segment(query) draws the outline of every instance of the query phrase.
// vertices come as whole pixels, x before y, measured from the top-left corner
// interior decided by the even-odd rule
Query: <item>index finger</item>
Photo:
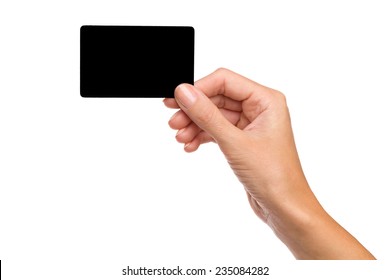
[[[178,109],[180,108],[175,99],[173,98],[164,98],[163,100],[163,104],[164,103],[166,107],[173,109]]]
[[[271,95],[272,89],[259,84],[228,69],[220,68],[207,76],[195,82],[195,86],[201,90],[209,97],[221,94],[226,96],[234,100],[241,101],[245,100],[251,97],[253,94],[265,97]]]

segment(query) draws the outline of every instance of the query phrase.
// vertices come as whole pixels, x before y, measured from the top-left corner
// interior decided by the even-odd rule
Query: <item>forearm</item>
[[[267,222],[274,231],[277,236],[283,241],[297,259],[375,259],[373,255],[367,250],[350,234],[333,219],[321,206],[310,189],[305,180],[300,183],[305,184],[299,187],[295,187],[295,193],[290,194],[283,200],[278,200],[278,205],[274,205],[270,211]]]

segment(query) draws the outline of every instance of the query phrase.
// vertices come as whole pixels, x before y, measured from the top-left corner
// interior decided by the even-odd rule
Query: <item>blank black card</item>
[[[194,27],[176,26],[101,26],[83,25],[80,30],[80,91],[82,97],[173,97],[175,87],[182,83],[194,84]]]

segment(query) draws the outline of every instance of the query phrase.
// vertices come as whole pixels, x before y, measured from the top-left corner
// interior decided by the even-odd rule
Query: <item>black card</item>
[[[194,84],[194,27],[174,26],[99,26],[85,25],[80,28],[80,91],[82,97],[173,97],[175,87],[182,83]]]

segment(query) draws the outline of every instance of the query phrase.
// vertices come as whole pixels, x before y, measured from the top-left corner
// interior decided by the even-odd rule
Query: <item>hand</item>
[[[278,91],[268,88],[226,69],[220,69],[197,81],[194,86],[186,84],[179,85],[175,91],[175,99],[165,99],[164,103],[168,108],[181,108],[168,122],[171,127],[178,130],[176,137],[177,141],[185,143],[184,150],[192,153],[202,144],[212,141],[217,143],[235,173],[245,188],[251,206],[256,214],[273,229],[276,234],[290,249],[297,258],[368,258],[373,256],[328,215],[321,206],[310,189],[301,167],[294,140],[289,113],[284,95]],[[341,233],[340,244],[328,238],[329,231],[324,231],[323,227]],[[333,249],[342,245],[347,236],[349,246],[355,249],[348,252]]]
[[[173,99],[166,99],[165,104],[171,108],[182,108],[168,121],[171,127],[179,130],[176,137],[179,142],[186,143],[184,149],[188,152],[195,151],[201,144],[212,141],[217,142],[232,168],[247,190],[251,204],[257,214],[266,222],[268,214],[266,205],[270,197],[278,196],[282,190],[276,187],[286,185],[283,181],[289,181],[298,175],[303,176],[295,147],[288,110],[284,96],[280,92],[260,85],[226,69],[220,69],[212,74],[196,82],[194,87],[190,85],[180,85],[175,92],[177,102]],[[264,199],[266,195],[268,199]]]

